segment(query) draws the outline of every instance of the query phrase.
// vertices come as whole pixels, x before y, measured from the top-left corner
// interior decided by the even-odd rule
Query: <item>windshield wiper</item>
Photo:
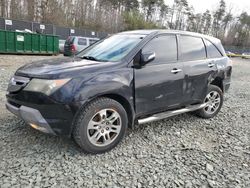
[[[83,56],[82,59],[93,60],[93,61],[97,61],[99,60],[92,56]]]
[[[104,60],[98,59],[92,56],[83,56],[80,58],[94,61],[103,62],[107,62],[107,60]]]

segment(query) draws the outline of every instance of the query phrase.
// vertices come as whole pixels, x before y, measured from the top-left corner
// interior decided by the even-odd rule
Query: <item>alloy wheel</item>
[[[212,91],[206,96],[205,101],[206,105],[204,109],[207,112],[205,113],[211,114],[215,113],[218,109],[220,105],[221,101],[221,97],[219,93],[216,91]]]
[[[87,131],[88,138],[89,140],[93,145],[101,147],[106,146],[110,144],[116,139],[119,134],[120,133],[122,124],[121,117],[117,111],[113,109],[103,109],[99,111],[91,118],[91,119],[88,124]]]

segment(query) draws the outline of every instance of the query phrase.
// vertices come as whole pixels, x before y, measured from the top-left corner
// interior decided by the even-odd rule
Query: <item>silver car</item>
[[[70,56],[81,51],[91,45],[100,40],[98,39],[100,38],[92,38],[76,36],[69,36],[67,40],[65,41],[64,50],[64,55],[66,56]]]

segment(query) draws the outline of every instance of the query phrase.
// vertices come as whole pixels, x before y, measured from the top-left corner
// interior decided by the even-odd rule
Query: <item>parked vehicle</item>
[[[228,51],[226,51],[226,55],[229,57],[236,57],[237,55],[235,53]]]
[[[250,58],[250,52],[246,52],[242,53],[242,58],[246,59]]]
[[[67,40],[59,40],[59,51],[60,53],[64,53],[64,49],[65,41]]]
[[[194,111],[199,116],[203,118],[211,118],[218,114],[222,106],[224,93],[229,89],[232,69],[232,62],[226,55],[220,40],[212,37],[195,33],[180,31],[158,30],[140,30],[121,33],[111,36],[96,43],[78,54],[74,58],[65,57],[49,60],[39,61],[35,63],[26,65],[18,69],[10,81],[8,89],[6,106],[9,111],[22,118],[27,124],[40,131],[57,135],[72,136],[78,145],[87,153],[101,153],[111,150],[122,140],[128,127],[133,128],[137,123],[142,124],[158,120],[186,112]]]
[[[69,36],[65,43],[64,48],[64,55],[67,56],[71,56],[83,50],[89,46],[93,44],[99,40],[98,38],[91,38],[76,36]]]

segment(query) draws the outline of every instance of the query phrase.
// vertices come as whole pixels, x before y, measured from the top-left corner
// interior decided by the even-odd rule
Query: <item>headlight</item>
[[[39,92],[43,93],[47,95],[51,95],[53,93],[58,89],[68,82],[70,79],[51,80],[39,79],[32,79],[24,89],[24,90],[29,91]]]

